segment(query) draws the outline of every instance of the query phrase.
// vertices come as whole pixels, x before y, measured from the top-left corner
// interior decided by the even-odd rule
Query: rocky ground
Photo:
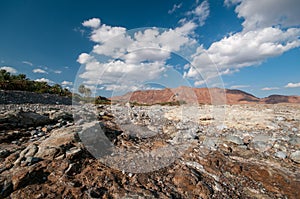
[[[0,104],[35,104],[39,103],[44,104],[66,104],[71,105],[72,103],[72,97],[62,96],[57,95],[53,94],[43,93],[43,94],[32,92],[23,91],[11,90],[0,90]]]
[[[299,198],[300,192],[300,104],[254,105],[234,105],[218,106],[202,105],[198,107],[185,105],[181,106],[157,106],[85,105],[79,106],[28,104],[12,105],[0,105],[0,198],[193,198]]]

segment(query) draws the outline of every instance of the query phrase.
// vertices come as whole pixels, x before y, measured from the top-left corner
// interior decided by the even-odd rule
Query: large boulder
[[[50,137],[42,141],[38,147],[38,151],[34,156],[39,158],[52,160],[56,157],[60,155],[66,150],[72,147],[77,143],[79,139],[77,134],[81,129],[82,128],[76,126],[72,126],[70,127],[57,129],[52,132]]]
[[[0,130],[7,129],[19,128],[30,127],[34,127],[48,124],[52,121],[48,117],[31,111],[25,112],[21,110],[15,110],[13,111],[9,111],[3,114],[0,114]]]

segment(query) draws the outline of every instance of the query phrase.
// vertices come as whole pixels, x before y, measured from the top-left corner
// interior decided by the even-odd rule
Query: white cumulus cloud
[[[104,24],[103,23],[100,27],[92,31],[91,39],[92,41],[101,43],[113,38],[122,34],[125,34],[126,30],[126,28],[120,27],[114,27]]]
[[[82,23],[82,25],[86,27],[97,28],[99,27],[101,22],[100,19],[96,18],[92,18],[92,19],[87,20]]]
[[[73,82],[68,81],[64,81],[60,83],[64,86],[72,86],[73,84]]]
[[[231,89],[239,89],[246,88],[250,87],[250,85],[234,85],[229,88]]]
[[[85,68],[86,70],[79,76],[84,79],[86,79],[84,83],[97,85],[102,84],[107,90],[111,90],[113,88],[116,90],[122,90],[122,89],[126,90],[130,89],[139,82],[150,80],[160,76],[160,75],[165,69],[165,62],[154,62],[146,63],[130,64],[120,60],[115,60],[117,61],[113,61],[106,63],[100,63],[96,61],[88,63]]]
[[[32,71],[35,73],[45,73],[43,74],[48,73],[46,71],[42,69],[37,68]]]
[[[267,58],[277,56],[289,50],[300,46],[300,41],[298,38],[300,34],[300,29],[295,28],[291,28],[285,31],[277,28],[269,27],[260,30],[245,32],[237,33],[231,36],[226,37],[219,41],[212,44],[207,51],[206,51],[212,60],[221,68],[226,67],[241,67],[248,66],[260,63]]]
[[[199,26],[203,26],[210,13],[209,6],[209,4],[207,0],[205,0],[193,10],[187,12],[187,15],[192,16],[192,21],[195,21]]]
[[[51,84],[55,83],[55,82],[46,78],[39,78],[41,79],[37,79],[34,81],[41,82],[45,82]]]
[[[266,91],[277,90],[281,88],[278,87],[265,87],[260,90]]]
[[[57,74],[61,74],[63,72],[59,70],[54,70],[53,72]]]
[[[289,83],[284,87],[289,88],[295,88],[300,87],[300,82],[298,83]]]
[[[10,73],[14,74],[18,72],[17,71],[15,68],[8,66],[2,66],[4,67],[0,67],[1,70],[5,70]]]
[[[262,1],[258,0],[225,0],[224,4],[228,6],[236,6],[235,12],[237,13],[239,17],[244,19],[243,24],[243,30],[225,37],[220,40],[213,43],[206,49],[200,46],[192,57],[192,64],[195,68],[191,67],[184,77],[198,79],[202,76],[206,80],[223,75],[234,73],[239,71],[240,68],[247,67],[260,64],[266,60],[273,57],[279,56],[292,49],[300,46],[300,19],[300,1],[296,0],[289,0],[285,1],[277,0],[266,0]],[[216,72],[216,67],[220,72]]]
[[[106,88],[129,87],[133,88],[131,83],[135,81],[151,80],[164,75],[164,70],[167,66],[167,61],[170,57],[171,53],[187,53],[183,55],[187,57],[192,62],[185,67],[184,77],[195,80],[195,85],[207,84],[209,80],[237,72],[242,68],[261,64],[268,59],[274,57],[279,56],[292,49],[300,47],[300,11],[299,13],[300,4],[298,0],[265,0],[261,1],[255,0],[225,0],[224,4],[228,6],[236,6],[235,11],[239,18],[243,19],[242,25],[243,27],[242,31],[225,36],[221,40],[213,42],[210,46],[206,48],[202,45],[197,48],[193,48],[197,42],[195,38],[195,29],[200,26],[203,26],[210,14],[209,2],[205,0],[200,3],[196,1],[198,5],[192,10],[185,13],[185,17],[179,21],[179,26],[175,28],[165,29],[149,28],[137,31],[129,35],[126,28],[117,26],[110,26],[102,23],[94,18],[83,22],[84,26],[93,28],[90,35],[90,40],[96,43],[91,54],[84,53],[80,54],[77,60],[80,64],[84,65],[84,71],[80,76],[86,83],[95,84],[106,84]],[[181,5],[176,3],[170,12],[174,12]],[[120,76],[126,76],[126,80]],[[149,67],[153,72],[149,71]]]
[[[215,74],[215,76],[233,72],[237,72],[239,68],[251,66],[260,64],[267,59],[273,57],[278,56],[289,50],[300,46],[300,39],[299,41],[300,32],[300,28],[290,28],[286,30],[282,30],[274,27],[268,27],[262,29],[236,33],[225,37],[219,41],[212,43],[208,49],[204,49],[203,46],[198,47],[197,52],[193,56],[192,65],[196,67],[200,73],[208,73],[214,68],[218,68],[220,74]],[[193,69],[189,69],[192,70],[187,73],[187,77],[195,77]]]
[[[77,61],[78,63],[83,64],[88,63],[86,62],[90,59],[90,55],[86,53],[81,53],[78,58]]]
[[[174,29],[166,29],[150,28],[138,30],[129,35],[125,27],[114,27],[104,24],[93,30],[90,37],[95,43],[92,53],[81,53],[76,61],[83,65],[84,70],[79,77],[83,79],[84,83],[90,85],[99,84],[107,90],[116,89],[114,90],[129,89],[133,89],[135,84],[137,84],[163,76],[164,72],[167,66],[166,61],[170,58],[171,52],[179,52],[185,47],[190,47],[197,42],[189,36],[194,30],[196,25],[193,21],[182,25]]]
[[[300,25],[300,11],[299,13],[300,5],[300,1],[298,0],[239,0],[225,0],[225,4],[229,5],[230,4],[235,4],[240,3],[235,10],[239,17],[244,19],[243,25],[245,30],[251,30],[255,29],[275,26],[279,25],[285,28],[287,27],[296,26]]]

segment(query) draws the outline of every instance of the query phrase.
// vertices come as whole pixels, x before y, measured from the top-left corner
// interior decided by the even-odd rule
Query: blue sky
[[[220,87],[241,89],[260,97],[264,97],[273,94],[300,95],[300,2],[296,0],[227,0],[147,1],[97,1],[46,0],[42,1],[19,0],[17,1],[3,0],[0,3],[0,68],[6,69],[13,73],[24,73],[31,79],[58,83],[71,88],[79,84],[84,83],[98,93],[108,95],[113,92],[115,93],[150,87],[154,85],[162,85],[157,87],[175,87],[179,85],[187,85],[199,87]]]

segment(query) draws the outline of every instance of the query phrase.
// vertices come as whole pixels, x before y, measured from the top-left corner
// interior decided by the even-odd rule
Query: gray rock
[[[39,133],[38,132],[37,130],[33,130],[29,133],[33,136]]]
[[[205,138],[205,139],[202,144],[204,147],[212,149],[216,149],[217,147],[217,141],[219,141],[215,139],[217,138]]]
[[[34,112],[28,111],[30,112],[25,112],[18,110],[16,111],[10,111],[3,114],[0,114],[0,129],[12,129],[20,127],[24,127],[37,126],[47,124],[51,122],[51,120],[46,116]]]
[[[240,137],[236,136],[228,135],[225,139],[229,142],[231,142],[238,145],[243,145],[244,143],[242,139]]]
[[[300,150],[296,151],[292,153],[291,153],[290,157],[292,161],[293,160],[295,162],[300,164],[300,151],[298,151]]]
[[[286,152],[287,150],[287,148],[283,145],[286,143],[282,143],[278,142],[274,144],[273,147],[274,148],[279,150],[277,151],[281,151]]]
[[[19,157],[14,163],[15,166],[19,166],[21,162],[22,161],[26,160],[27,157],[33,157],[36,153],[38,151],[38,147],[34,144],[30,144],[32,145],[29,145],[22,151],[21,152],[19,155]]]
[[[27,165],[31,165],[36,163],[40,161],[42,159],[35,157],[30,156],[26,158]]]
[[[300,138],[295,136],[291,138],[290,138],[289,142],[291,145],[300,147]]]
[[[82,119],[80,119],[75,122],[77,123],[75,124],[80,125],[84,124],[85,121]],[[61,124],[59,123],[58,123],[59,125]]]
[[[142,138],[146,138],[154,136],[158,133],[150,130],[145,126],[130,124],[127,125],[121,125],[121,129],[127,134],[134,137]]]
[[[99,114],[99,116],[104,116],[105,114],[104,110],[103,112],[102,110]]]
[[[39,145],[39,147],[38,151],[35,155],[35,157],[38,157],[43,159],[52,160],[56,157],[61,155],[63,153],[64,149],[65,146],[69,146],[70,144],[75,142],[77,133],[78,132],[80,128],[79,127],[75,127],[70,127],[53,130],[51,133],[51,136],[42,141]]]
[[[166,134],[170,134],[168,135],[175,133],[177,129],[176,128],[174,125],[164,125],[162,128],[164,133]]]
[[[278,116],[274,119],[277,121],[285,121],[287,119],[281,116]]]
[[[36,157],[44,159],[53,160],[59,152],[60,151],[59,148],[55,147],[45,146],[40,146],[38,151],[35,155]]]
[[[271,149],[272,145],[269,143],[262,141],[254,141],[254,142],[252,141],[250,145],[252,148],[258,151],[262,151],[260,152],[266,151],[270,149]]]
[[[275,153],[274,156],[281,159],[285,159],[287,157],[286,153],[282,151],[279,151]]]
[[[175,144],[183,143],[189,141],[193,140],[193,139],[197,138],[197,134],[195,132],[187,130],[180,130],[171,135],[174,136],[172,140],[172,143]]]
[[[15,140],[16,141],[12,141],[11,144],[18,144],[19,142]]]
[[[58,121],[62,120],[67,121],[73,121],[73,115],[70,113],[60,110],[61,111],[52,111],[49,113],[49,117],[51,120]]]
[[[40,132],[36,135],[39,137],[41,137],[45,135],[45,133],[44,132]]]
[[[221,131],[228,128],[226,125],[222,124],[223,125],[219,125],[215,128],[217,128],[217,130]]]
[[[252,141],[253,142],[259,141],[264,142],[268,142],[272,140],[272,138],[270,136],[266,135],[258,135],[254,137]]]

